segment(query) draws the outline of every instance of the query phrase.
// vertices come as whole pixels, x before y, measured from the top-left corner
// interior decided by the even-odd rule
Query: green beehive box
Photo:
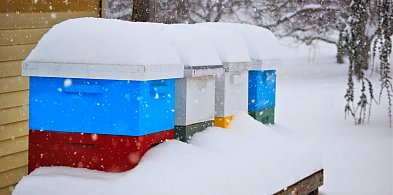
[[[258,111],[249,111],[249,115],[253,117],[254,119],[263,123],[264,124],[274,124],[275,110],[274,106],[273,108],[269,108]]]
[[[198,123],[190,125],[184,126],[175,126],[175,139],[185,142],[188,142],[192,135],[205,129],[208,127],[214,126],[214,121],[206,121],[204,122]]]

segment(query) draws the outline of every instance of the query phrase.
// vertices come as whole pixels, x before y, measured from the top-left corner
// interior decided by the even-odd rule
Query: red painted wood
[[[42,166],[66,166],[84,168],[110,172],[122,172],[134,168],[138,163],[141,157],[151,148],[167,139],[174,139],[174,129],[141,136],[122,136],[114,135],[92,134],[58,132],[33,130],[29,130],[29,164],[28,162],[29,173],[35,169]]]

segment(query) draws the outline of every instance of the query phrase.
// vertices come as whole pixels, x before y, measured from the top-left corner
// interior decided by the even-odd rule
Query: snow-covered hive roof
[[[259,69],[264,69],[268,66],[280,64],[281,62],[280,47],[277,39],[270,30],[260,27],[253,25],[246,24],[228,23],[215,22],[215,23],[209,22],[211,23],[200,23],[203,25],[213,27],[222,30],[227,30],[235,32],[241,36],[246,46],[251,59],[252,59],[253,63],[252,69],[256,68]],[[255,66],[261,66],[258,68]]]
[[[199,36],[203,39],[207,40],[213,44],[218,54],[221,61],[226,69],[232,69],[227,66],[235,64],[249,64],[251,60],[246,46],[243,39],[239,34],[223,29],[219,29],[212,26],[206,25],[203,23],[198,23],[193,25],[192,24],[193,31]],[[249,68],[245,65],[244,65],[244,68]]]
[[[183,77],[183,66],[174,48],[159,33],[159,28],[165,28],[164,24],[140,23],[135,23],[117,20],[92,18],[80,18],[65,21],[53,27],[46,33],[23,63],[22,68],[24,76],[39,76],[60,77],[83,78],[111,79],[122,80],[147,80]]]
[[[215,48],[213,44],[201,36],[198,36],[197,32],[193,30],[192,26],[187,24],[174,24],[170,25],[167,25],[164,30],[164,34],[177,53],[185,69],[185,77],[194,76],[213,75],[218,74],[222,72],[222,63]]]
[[[165,28],[165,36],[167,36],[169,41],[176,51],[182,63],[187,66],[192,66],[215,65],[222,65],[220,58],[212,43],[206,40],[196,34],[198,33],[194,31],[191,25],[183,24],[172,24]]]

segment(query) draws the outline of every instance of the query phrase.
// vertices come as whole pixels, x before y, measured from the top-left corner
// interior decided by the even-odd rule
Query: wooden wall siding
[[[13,169],[3,172],[0,175],[0,188],[2,188],[10,186],[18,182],[23,176],[27,175],[27,166],[23,166],[15,169]]]
[[[4,172],[10,170],[21,167],[26,166],[28,157],[28,152],[26,151],[21,151],[23,152],[19,152],[12,155],[8,155],[6,156],[0,157],[0,172]]]
[[[13,123],[21,121],[28,120],[28,105],[23,105],[21,106],[3,109],[0,110],[0,125],[11,123]],[[1,151],[1,147],[0,149]]]
[[[36,44],[41,37],[50,29],[48,28],[41,28],[39,29],[27,29],[7,30],[0,30],[0,46],[16,45],[35,44]]]
[[[0,78],[0,94],[5,93],[17,91],[26,90],[29,88],[29,79],[28,77],[18,76],[13,76],[11,77],[6,77]]]
[[[15,187],[15,185],[11,185],[9,186],[5,186],[7,187],[0,188],[0,194],[3,195],[3,194],[6,195],[10,195]]]
[[[12,61],[0,62],[0,78],[7,77],[17,76],[21,75],[21,65],[22,61],[18,61],[20,60],[16,61]]]
[[[15,185],[23,176],[27,174],[28,138],[28,122],[29,78],[21,76],[21,64],[38,42],[41,37],[54,25],[66,19],[84,17],[99,17],[101,13],[101,0],[47,0],[43,1],[23,0],[0,0],[0,194],[10,195]]]
[[[94,12],[54,12],[50,13],[26,13],[16,14],[0,13],[0,30],[15,29],[21,29],[42,28],[49,28],[58,23],[67,19],[73,18],[88,17],[98,17],[100,13]]]
[[[14,139],[17,137],[25,136],[28,135],[28,121],[26,120],[22,121],[18,121],[20,122],[6,124],[0,125],[0,141],[2,141],[10,139]]]
[[[11,61],[23,60],[24,59],[28,56],[31,51],[35,46],[35,44],[30,44],[26,45],[17,45],[1,46],[0,49],[0,62]]]
[[[26,13],[39,12],[79,12],[83,11],[94,12],[98,13],[100,10],[101,4],[100,6],[100,1],[96,0],[36,0],[38,1],[30,0],[2,0],[2,6],[0,6],[0,13],[14,13],[18,12],[23,13],[28,12]]]
[[[19,152],[26,151],[28,147],[28,136],[21,136],[23,137],[18,137],[0,142],[0,157],[1,157]]]
[[[29,96],[29,91],[27,90],[21,90],[23,91],[19,91],[13,92],[0,94],[0,109],[10,108],[19,106],[26,105],[28,104]]]

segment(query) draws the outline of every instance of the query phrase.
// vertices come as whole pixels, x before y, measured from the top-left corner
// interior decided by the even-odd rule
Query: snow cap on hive
[[[109,19],[87,18],[81,18],[68,20],[54,26],[46,33],[23,63],[22,67],[23,75],[28,76],[64,77],[81,78],[111,79],[120,80],[147,80],[183,77],[183,67],[177,54],[173,47],[163,37],[160,33],[160,29],[166,26],[162,24],[142,23],[136,23],[118,20]]]
[[[215,28],[214,26],[207,25],[203,23],[198,23],[193,25],[193,30],[200,36],[204,39],[207,40],[213,44],[223,64],[225,69],[230,70],[234,68],[239,69],[248,69],[251,60],[246,46],[244,41],[240,35],[236,33],[232,32],[228,30]]]
[[[173,46],[177,53],[181,61],[184,66],[185,72],[185,77],[200,76],[221,74],[222,70],[222,63],[215,48],[212,43],[208,41],[201,36],[198,36],[197,32],[193,30],[192,25],[184,24],[173,24],[167,26],[164,30],[164,37],[165,35],[172,46]]]
[[[236,33],[240,35],[245,43],[251,59],[252,59],[252,69],[266,69],[281,64],[281,57],[280,52],[281,50],[277,39],[270,30],[260,27],[254,25],[244,24],[228,23],[224,23],[218,22],[214,23],[203,23],[204,25],[209,26],[223,30],[228,30]]]
[[[181,61],[184,65],[191,66],[214,65],[222,65],[221,61],[212,43],[204,39],[200,36],[193,30],[192,25],[184,24],[173,24],[168,26],[168,28],[165,28],[165,36],[167,36],[169,41],[176,51]]]

